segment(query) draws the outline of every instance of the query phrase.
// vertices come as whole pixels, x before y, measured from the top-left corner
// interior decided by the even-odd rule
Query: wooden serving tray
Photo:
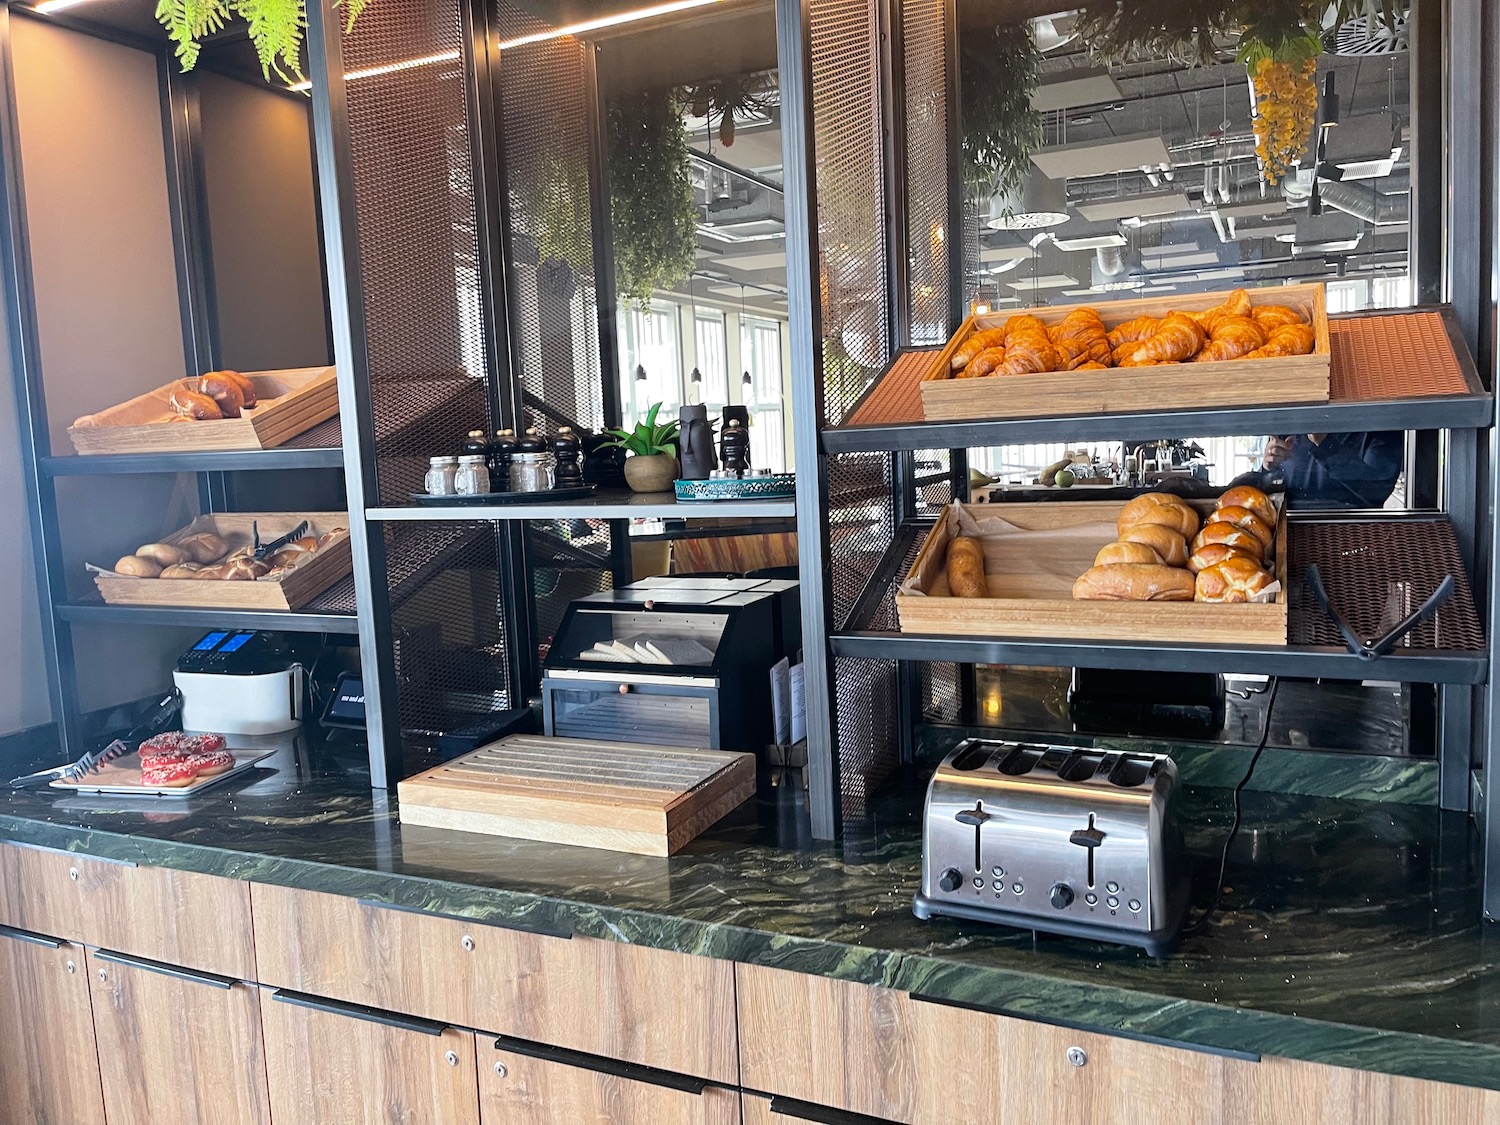
[[[1328,401],[1332,356],[1324,287],[1321,283],[1247,289],[1253,305],[1281,304],[1299,310],[1315,329],[1316,350],[1306,356],[1176,364],[1088,371],[962,379],[952,378],[951,361],[954,352],[975,330],[1001,326],[1013,315],[1032,315],[1051,326],[1081,306],[1096,308],[1108,329],[1143,315],[1161,317],[1170,311],[1197,312],[1221,305],[1229,293],[1184,294],[1176,297],[1107,301],[1092,305],[1067,305],[1011,310],[969,317],[931,364],[920,385],[924,420],[931,421],[980,420]]]
[[[260,401],[239,418],[183,422],[165,420],[172,415],[168,396],[182,381],[175,381],[131,400],[76,420],[68,432],[78,454],[160,453],[266,449],[279,446],[339,412],[334,366],[243,373],[253,380]]]
[[[756,762],[752,754],[520,735],[507,738],[398,783],[400,818],[405,823],[658,856],[671,855],[755,793]]]
[[[1272,604],[1237,604],[1073,600],[1070,592],[1075,579],[1092,566],[1097,550],[1116,539],[1115,523],[1125,501],[1066,501],[963,506],[976,521],[999,517],[1019,530],[984,539],[989,598],[956,598],[949,594],[946,578],[946,550],[957,520],[947,511],[930,532],[896,600],[900,632],[925,634],[1212,644],[1232,643],[1286,645],[1288,636],[1287,541],[1285,512],[1281,509],[1276,530],[1274,573],[1283,587]],[[1204,516],[1216,507],[1214,500],[1188,502]]]
[[[288,612],[297,610],[352,571],[352,551],[346,534],[280,577],[246,581],[228,581],[208,579],[148,579],[95,574],[95,582],[105,602],[112,605],[141,605],[260,610]],[[269,542],[285,534],[305,519],[309,524],[308,534],[316,537],[337,528],[349,528],[346,513],[291,513],[228,513],[198,516],[192,523],[162,540],[170,545],[191,534],[210,530],[227,541],[232,550],[252,543],[252,525],[258,524],[262,542]]]

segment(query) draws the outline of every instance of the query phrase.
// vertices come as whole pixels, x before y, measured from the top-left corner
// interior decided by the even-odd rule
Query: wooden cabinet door
[[[1208,1125],[1219,1121],[1224,1059],[1215,1055],[918,1000],[905,992],[749,965],[737,965],[742,1085],[749,1089],[911,1125]]]
[[[479,1037],[479,1076],[481,1125],[655,1125],[740,1125],[739,1091],[697,1079],[515,1040]]]
[[[477,1125],[479,1116],[474,1034],[435,1023],[288,992],[261,993],[272,1120],[278,1125],[386,1125]]]
[[[865,1116],[841,1110],[831,1111],[824,1108],[746,1092],[741,1095],[741,1125],[804,1125],[809,1122],[824,1125],[835,1122],[839,1125],[893,1125],[885,1119]]]
[[[238,981],[109,952],[90,950],[88,961],[101,1078],[109,1125],[164,1125],[170,1121],[203,1125],[270,1125],[258,990]]]
[[[1222,1125],[1284,1125],[1289,1122],[1315,1122],[1319,1125],[1500,1125],[1500,1092],[1277,1058],[1265,1058],[1259,1063],[1227,1062]]]
[[[84,949],[78,946],[7,927],[0,927],[0,1125],[105,1125]]]

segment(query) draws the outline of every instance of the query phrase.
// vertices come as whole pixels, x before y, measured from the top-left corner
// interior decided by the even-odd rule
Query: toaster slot
[[[1150,780],[1156,771],[1158,761],[1155,757],[1135,756],[1126,755],[1121,758],[1110,772],[1108,778],[1110,784],[1124,788],[1132,788],[1140,786]]]
[[[975,741],[962,749],[955,755],[951,763],[951,768],[956,771],[969,772],[979,769],[988,761],[994,752],[995,747],[993,743]]]
[[[1062,780],[1070,782],[1083,782],[1092,779],[1097,773],[1106,756],[1106,752],[1096,751],[1074,750],[1069,754],[1067,760],[1057,769],[1057,776]]]
[[[1004,756],[999,765],[999,772],[1008,776],[1022,776],[1031,772],[1048,752],[1046,747],[1022,744],[1016,745]]]

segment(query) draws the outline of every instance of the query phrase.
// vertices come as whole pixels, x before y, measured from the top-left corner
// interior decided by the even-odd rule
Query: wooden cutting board
[[[401,822],[658,856],[671,855],[755,793],[756,763],[752,754],[520,735],[511,736],[398,783]]]

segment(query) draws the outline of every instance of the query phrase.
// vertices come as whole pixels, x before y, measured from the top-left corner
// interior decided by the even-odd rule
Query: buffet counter
[[[241,886],[256,930],[254,958],[231,944],[222,961],[194,968],[260,985],[429,1018],[506,1035],[483,1010],[418,1012],[420,987],[390,981],[436,974],[450,939],[471,952],[487,932],[574,950],[688,954],[676,967],[646,966],[649,979],[688,980],[678,1014],[717,1027],[715,987],[739,1008],[739,1057],[710,1029],[669,1048],[634,1046],[628,1026],[561,1044],[581,1057],[609,1056],[781,1097],[780,1108],[816,1102],[882,1119],[931,1120],[926,1093],[910,1103],[812,1072],[797,1079],[793,1056],[822,1033],[806,1006],[826,1002],[843,1012],[846,1052],[863,1053],[902,1086],[953,1090],[925,1071],[935,1060],[891,1060],[876,1037],[937,1018],[998,1020],[1054,1037],[1058,1061],[1085,1042],[1101,1073],[1105,1043],[1210,1065],[1223,1098],[1249,1104],[1232,1068],[1287,1059],[1324,1065],[1308,1072],[1350,1076],[1339,1067],[1500,1091],[1500,930],[1480,922],[1467,819],[1428,807],[1252,792],[1245,795],[1245,825],[1229,868],[1225,906],[1210,927],[1159,961],[1134,950],[944,920],[918,922],[909,909],[921,862],[919,794],[895,791],[874,804],[838,845],[813,844],[792,792],[770,789],[669,860],[400,825],[396,809],[357,772],[291,765],[177,806],[20,792],[0,795],[0,922],[30,931],[49,908],[27,882],[76,853],[121,866],[214,876],[213,888]],[[1227,790],[1190,790],[1189,843],[1198,868],[1215,864],[1227,819]],[[638,997],[595,976],[571,1024],[624,1022]],[[348,945],[351,931],[379,944],[344,996],[329,949]],[[1500,1098],[1417,1082],[1401,1085],[1466,1101],[1464,1121],[1500,1119]],[[532,972],[577,972],[537,951],[512,954]],[[248,921],[220,902],[211,924],[225,933]],[[516,1042],[549,1038],[544,1025],[510,1031]],[[178,934],[174,949],[205,951],[212,944]],[[107,942],[82,933],[54,935],[89,947]],[[946,1048],[984,1061],[974,1043]],[[1198,1083],[1203,1076],[1176,1068],[1174,1081]],[[1108,1113],[1055,1119],[1114,1122]],[[285,936],[285,948],[262,949],[269,935]],[[1215,1111],[1212,1120],[1262,1120]],[[546,1009],[533,992],[526,1011]]]

